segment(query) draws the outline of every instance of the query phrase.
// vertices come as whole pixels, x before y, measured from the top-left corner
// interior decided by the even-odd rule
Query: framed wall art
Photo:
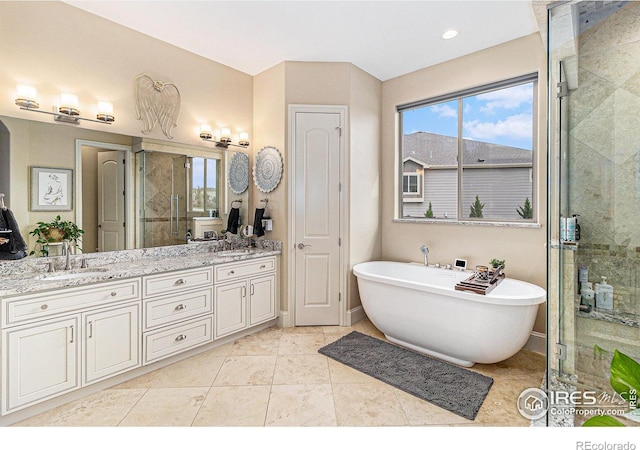
[[[73,209],[73,169],[46,168],[42,167],[31,167],[30,190],[31,206],[31,211],[67,211]]]

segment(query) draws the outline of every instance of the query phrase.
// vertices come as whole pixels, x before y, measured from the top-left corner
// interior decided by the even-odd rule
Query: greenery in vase
[[[38,251],[39,256],[49,256],[49,244],[53,242],[59,242],[63,240],[67,240],[71,242],[81,250],[78,245],[78,241],[84,233],[74,222],[66,220],[62,220],[59,214],[50,222],[38,222],[36,228],[28,234],[37,237],[36,243],[40,248]],[[33,256],[36,252],[36,248],[29,253]]]
[[[502,266],[503,268],[505,265],[505,260],[501,260],[494,258],[489,261],[490,265],[495,269]]]

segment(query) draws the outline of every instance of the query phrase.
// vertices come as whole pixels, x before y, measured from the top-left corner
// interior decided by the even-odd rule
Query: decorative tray
[[[455,290],[465,291],[469,291],[484,295],[492,291],[505,278],[505,274],[503,273],[502,268],[500,268],[493,272],[489,272],[489,276],[488,280],[477,279],[476,273],[470,276],[470,277],[456,284]]]

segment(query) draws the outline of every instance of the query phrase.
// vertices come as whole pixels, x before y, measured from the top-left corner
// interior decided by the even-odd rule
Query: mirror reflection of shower
[[[221,168],[220,159],[197,157],[160,152],[142,151],[136,154],[136,208],[137,248],[185,244],[193,235],[192,225],[194,218],[201,217],[218,218],[220,213],[220,186]]]

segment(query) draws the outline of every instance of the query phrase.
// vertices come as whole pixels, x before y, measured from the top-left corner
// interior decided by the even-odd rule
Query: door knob
[[[305,248],[306,247],[310,247],[312,246],[308,244],[304,244],[300,243],[298,245],[298,249],[302,249],[301,250]]]

